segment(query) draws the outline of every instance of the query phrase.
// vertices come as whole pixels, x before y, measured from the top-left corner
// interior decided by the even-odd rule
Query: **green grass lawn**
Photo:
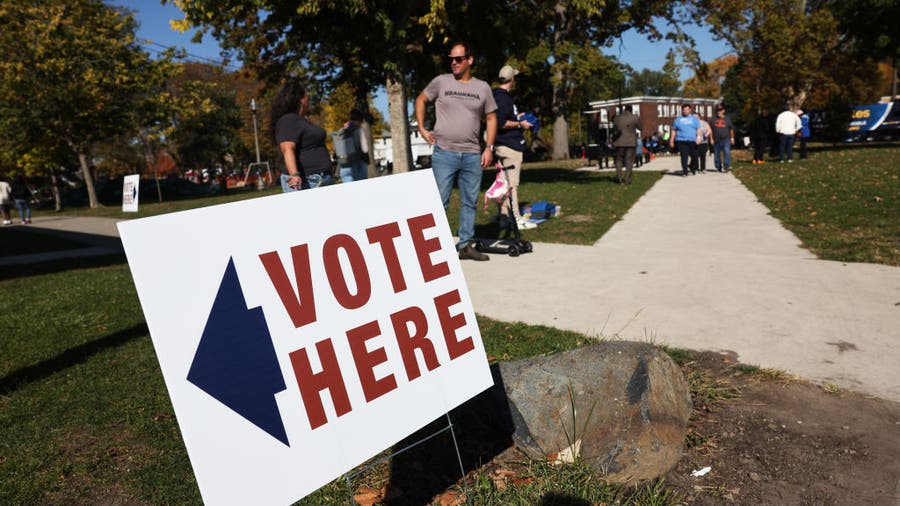
[[[900,144],[889,145],[824,147],[811,153],[808,159],[784,164],[770,162],[764,165],[742,164],[734,168],[734,173],[785,226],[799,237],[810,250],[823,259],[856,262],[870,262],[900,266]]]
[[[520,231],[524,238],[530,241],[588,245],[593,244],[621,218],[639,198],[662,177],[662,172],[634,172],[632,185],[620,185],[614,182],[614,172],[578,171],[557,166],[547,166],[546,162],[536,166],[526,165],[522,173],[518,193],[520,204],[525,205],[541,200],[548,201],[561,207],[561,216],[549,220],[532,229]],[[495,238],[500,232],[492,219],[497,213],[497,205],[491,202],[488,211],[483,211],[481,200],[477,208],[475,231],[476,237]],[[455,190],[447,214],[452,233],[457,233],[459,219],[459,199]],[[485,171],[482,183],[482,192],[493,183],[496,171]]]

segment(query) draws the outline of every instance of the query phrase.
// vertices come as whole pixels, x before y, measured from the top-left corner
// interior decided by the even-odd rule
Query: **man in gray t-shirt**
[[[452,45],[448,58],[452,73],[440,75],[433,79],[417,98],[415,104],[415,112],[419,131],[425,140],[434,146],[432,157],[432,168],[445,209],[449,206],[454,180],[458,174],[461,206],[457,248],[461,259],[488,260],[488,256],[478,251],[471,242],[474,237],[474,226],[477,200],[480,186],[482,169],[491,165],[497,124],[495,112],[497,108],[489,84],[471,76],[471,66],[474,61],[470,47],[465,42]],[[425,129],[425,109],[428,102],[435,103],[436,122],[433,132]],[[482,117],[486,124],[486,146],[482,151],[480,135]]]

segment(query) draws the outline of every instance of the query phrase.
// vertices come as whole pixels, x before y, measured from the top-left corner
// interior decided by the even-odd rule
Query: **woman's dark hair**
[[[275,128],[278,121],[283,115],[290,113],[297,113],[299,109],[299,101],[308,94],[305,89],[298,81],[288,81],[282,85],[275,97],[270,112],[270,133],[273,139],[275,135]]]

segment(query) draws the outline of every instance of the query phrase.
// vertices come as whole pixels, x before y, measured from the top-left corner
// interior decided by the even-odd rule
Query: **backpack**
[[[531,219],[548,219],[552,217],[555,213],[555,205],[546,201],[538,201],[531,204]]]
[[[360,159],[360,152],[354,138],[354,134],[355,128],[349,127],[331,133],[333,143],[340,165],[347,165]]]

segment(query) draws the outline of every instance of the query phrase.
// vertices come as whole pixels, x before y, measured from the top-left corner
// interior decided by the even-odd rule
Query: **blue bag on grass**
[[[531,220],[543,219],[547,219],[553,216],[555,209],[555,205],[546,201],[538,201],[531,204]]]

